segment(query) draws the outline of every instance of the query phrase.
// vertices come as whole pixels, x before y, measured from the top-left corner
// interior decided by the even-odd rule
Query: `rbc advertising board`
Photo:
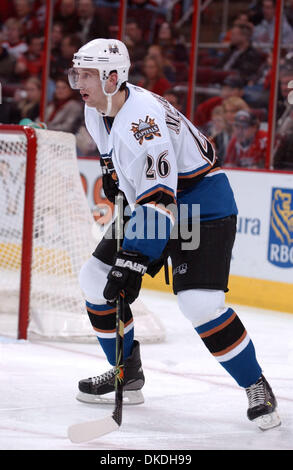
[[[268,251],[268,259],[270,263],[281,268],[293,268],[293,188],[274,187],[272,189],[269,236]]]
[[[227,170],[226,172],[230,180],[238,207],[239,212],[238,221],[238,229],[233,254],[233,259],[231,265],[231,274],[259,279],[288,283],[293,283],[293,174],[277,172]]]

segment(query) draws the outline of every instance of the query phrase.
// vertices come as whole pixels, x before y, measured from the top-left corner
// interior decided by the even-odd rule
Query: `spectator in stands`
[[[247,6],[250,21],[255,25],[257,25],[262,21],[263,17],[262,4],[262,0],[254,0]]]
[[[214,107],[211,113],[211,118],[208,125],[206,132],[206,135],[213,140],[214,140],[216,136],[224,132],[226,124],[225,125],[224,107],[221,105],[219,105]]]
[[[291,27],[293,28],[293,0],[288,0],[286,5],[285,6],[284,10],[285,12],[286,18],[288,21]]]
[[[253,39],[254,42],[265,43],[269,43],[269,50],[274,40],[275,20],[275,0],[263,0],[262,3],[263,20],[254,28]],[[293,30],[287,20],[286,16],[283,14],[282,23],[282,43],[286,44],[291,45],[293,41]]]
[[[13,2],[10,1],[12,0],[1,0],[0,5],[0,24],[3,24],[7,19],[11,17],[15,17],[15,10]]]
[[[81,122],[80,122],[82,114],[81,111],[82,110],[81,103],[76,98],[76,93],[71,88],[66,77],[61,77],[56,80],[56,87],[53,101],[48,106],[46,112],[46,123],[49,129],[75,133],[80,126]]]
[[[194,121],[195,125],[199,127],[203,132],[209,123],[213,109],[217,106],[221,105],[224,99],[232,96],[239,97],[243,97],[244,90],[243,90],[245,83],[238,75],[226,77],[222,85],[220,95],[212,97],[204,101],[197,106],[194,116]]]
[[[233,133],[233,128],[234,118],[237,112],[241,110],[249,110],[249,106],[247,104],[242,98],[238,97],[230,97],[222,101],[224,113],[225,126],[223,130],[218,134],[214,136],[213,141],[216,149],[217,155],[219,159],[221,164],[223,163],[226,153],[227,148]]]
[[[234,129],[232,138],[227,149],[225,161],[225,165],[246,168],[250,168],[254,169],[259,168],[263,168],[265,164],[266,151],[267,145],[267,132],[259,129],[259,123],[257,118],[251,111],[239,111],[235,116],[233,126]]]
[[[67,75],[68,70],[72,65],[72,57],[76,52],[82,45],[79,36],[70,34],[64,36],[61,42],[61,54],[56,60],[52,58],[50,74],[52,78],[56,79],[56,77],[63,75]]]
[[[164,49],[166,57],[168,57],[173,63],[178,62],[188,62],[189,58],[188,50],[183,42],[179,40],[178,33],[174,27],[174,26],[167,22],[163,22],[160,26],[158,31],[157,38],[155,43],[160,45]]]
[[[282,170],[288,170],[293,171],[293,133],[288,133],[281,138],[278,146],[275,153],[274,158],[273,165],[275,169]]]
[[[79,35],[83,44],[84,44],[98,37],[109,38],[109,31],[107,26],[101,17],[96,13],[95,6],[93,0],[78,0],[77,14],[79,21]]]
[[[185,111],[185,103],[184,96],[173,88],[169,89],[167,89],[163,94],[162,96],[173,106],[180,112],[184,113]]]
[[[16,109],[11,102],[7,101],[3,98],[2,101],[0,108],[0,124],[18,124],[19,120],[19,113]]]
[[[39,31],[44,31],[46,19],[47,0],[37,0],[39,1],[35,2],[34,9],[34,13],[38,23],[39,27]]]
[[[15,73],[15,69],[16,61],[15,57],[9,53],[7,49],[3,45],[3,33],[0,29],[0,73],[1,93],[0,116],[0,123],[7,124],[13,122],[17,122],[17,116],[15,121],[14,116],[14,108],[11,103],[7,100],[7,96],[13,96],[14,89],[10,87],[11,83],[11,77],[14,77]]]
[[[76,5],[76,0],[61,0],[58,10],[54,16],[54,22],[62,22],[64,29],[65,34],[76,34],[80,32],[80,26],[79,19],[77,14]]]
[[[129,16],[135,18],[139,22],[140,26],[143,31],[143,36],[147,43],[153,43],[155,34],[158,26],[165,20],[166,11],[162,10],[156,1],[142,0],[128,0],[127,5],[128,12]]]
[[[248,105],[242,98],[238,97],[233,97],[233,96],[223,100],[222,104],[224,109],[225,120],[230,127],[231,131],[233,125],[235,116],[238,111],[244,110],[249,111],[249,108],[250,109]]]
[[[247,103],[253,108],[263,108],[263,109],[268,107],[270,87],[272,70],[272,54],[271,50],[268,54],[266,59],[258,70],[255,76],[250,80],[245,88],[244,98]]]
[[[143,31],[137,20],[133,19],[134,18],[129,18],[126,23],[125,39],[125,43],[128,49],[130,57],[131,62],[134,61],[134,62],[143,61],[147,54],[148,44],[145,40],[143,36]]]
[[[144,39],[143,34],[143,30],[137,20],[133,18],[128,18],[126,24],[125,39],[125,43],[128,49],[131,63],[130,72],[131,82],[136,83],[142,79],[143,74],[143,70],[142,70],[144,58],[146,57],[148,48],[148,42]]]
[[[147,54],[150,57],[154,57],[157,61],[161,63],[164,75],[170,83],[174,83],[176,79],[176,72],[175,68],[172,63],[166,56],[164,50],[160,45],[154,44],[150,46],[149,46]]]
[[[143,9],[148,8],[153,11],[158,11],[161,4],[164,3],[170,3],[170,0],[151,0],[153,1],[145,0],[130,0],[128,1],[128,5],[130,8],[134,8]]]
[[[249,16],[249,12],[246,10],[242,10],[244,11],[240,11],[236,16],[233,22],[233,26],[232,27],[243,24],[248,24],[249,27],[253,28],[253,24],[251,22]],[[230,42],[231,40],[231,29],[224,34],[222,41],[223,43]]]
[[[28,50],[18,58],[15,71],[22,80],[30,76],[40,76],[42,71],[43,63],[43,55],[42,51],[43,45],[43,37],[35,35],[29,36],[27,43],[28,45]]]
[[[38,120],[40,115],[41,86],[41,82],[39,78],[35,77],[30,77],[25,82],[23,90],[17,90],[14,99],[16,105],[15,108],[19,115],[18,121],[24,118],[28,118],[34,121]]]
[[[17,59],[20,55],[25,53],[28,48],[27,43],[21,39],[22,35],[22,28],[21,24],[19,20],[15,18],[9,18],[4,24],[3,32],[4,34],[4,41],[2,45],[6,48],[9,53]]]
[[[151,57],[147,56],[144,61],[143,68],[144,77],[137,85],[142,87],[148,90],[161,96],[163,95],[165,91],[172,87],[171,85],[164,75],[161,64],[155,59]]]
[[[61,55],[61,44],[63,36],[64,31],[63,26],[63,24],[59,22],[55,22],[52,26],[51,37],[51,52],[52,58],[55,62]]]
[[[4,36],[2,31],[0,31],[0,80],[3,86],[4,85],[5,85],[9,79],[9,77],[13,76],[15,69],[16,60],[14,56],[10,54],[7,48],[3,47],[4,40]]]
[[[22,29],[22,33],[24,37],[28,37],[32,34],[40,34],[40,25],[38,20],[33,11],[34,3],[30,0],[13,0],[16,16],[21,25]]]
[[[279,81],[280,87],[281,98],[281,102],[279,102],[278,110],[277,133],[278,137],[282,138],[285,135],[293,132],[293,106],[288,101],[288,96],[289,92],[292,88],[287,85],[293,80],[293,57],[290,55],[286,62],[280,69]]]
[[[233,27],[231,31],[231,39],[229,48],[217,64],[217,68],[221,68],[223,70],[239,73],[243,79],[247,82],[252,79],[265,59],[264,55],[254,48],[251,42],[252,34],[253,30],[251,25],[247,24],[238,24]]]

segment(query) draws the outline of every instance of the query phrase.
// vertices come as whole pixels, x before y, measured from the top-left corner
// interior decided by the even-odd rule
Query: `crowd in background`
[[[200,42],[208,37],[211,46],[199,47],[196,71],[196,84],[193,123],[213,142],[222,165],[252,168],[263,168],[265,164],[268,135],[268,116],[275,17],[275,0],[238,1],[233,3],[233,15],[229,15],[226,31],[217,32],[215,10],[217,4],[220,10],[223,2],[214,0],[201,13]],[[129,81],[167,98],[183,114],[186,110],[192,13],[192,0],[155,0],[128,0],[125,40],[132,63]],[[54,6],[51,39],[50,74],[47,93],[48,101],[44,119],[48,129],[75,133],[77,140],[78,155],[97,155],[98,150],[85,129],[83,118],[83,104],[78,93],[70,88],[67,78],[67,71],[72,65],[73,54],[85,43],[97,37],[117,37],[119,2],[110,0],[56,0]],[[40,106],[44,57],[44,38],[46,7],[46,0],[1,0],[0,11],[0,78],[2,90],[2,103],[0,107],[0,123],[18,123],[25,118],[35,121],[40,120]],[[274,145],[274,168],[293,170],[293,109],[288,100],[288,84],[293,78],[293,0],[286,0],[282,20],[281,51],[277,103],[276,139]]]

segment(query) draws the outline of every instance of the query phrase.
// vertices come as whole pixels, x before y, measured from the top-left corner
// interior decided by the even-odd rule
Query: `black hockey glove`
[[[115,203],[115,196],[117,196],[119,191],[118,186],[118,182],[117,175],[115,170],[111,159],[107,157],[100,157],[100,161],[102,172],[102,177],[103,189],[106,197],[110,202]]]
[[[131,304],[138,297],[142,281],[142,277],[146,272],[148,264],[148,257],[138,252],[132,251],[121,250],[116,256],[114,264],[107,277],[108,281],[105,287],[103,295],[108,302],[114,302],[117,298],[120,292],[124,290],[125,297],[125,301]]]
[[[110,202],[115,203],[115,198],[118,194],[119,191],[116,183],[110,174],[107,173],[102,175],[103,189],[106,197]]]

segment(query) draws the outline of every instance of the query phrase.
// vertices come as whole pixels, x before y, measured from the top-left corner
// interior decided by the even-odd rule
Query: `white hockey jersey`
[[[190,203],[201,204],[201,212],[208,218],[219,218],[237,211],[234,199],[224,208],[215,209],[219,195],[215,194],[214,201],[208,202],[212,194],[206,186],[210,184],[205,176],[221,172],[218,166],[214,148],[207,138],[200,133],[197,128],[163,98],[139,87],[128,84],[126,101],[117,114],[111,127],[108,119],[101,116],[96,110],[85,105],[85,120],[86,126],[107,166],[113,165],[118,179],[119,188],[123,191],[129,204],[142,206],[145,212],[148,208],[148,216],[143,224],[141,238],[130,239],[125,234],[124,248],[141,251],[152,259],[158,258],[168,239],[168,232],[165,238],[146,240],[145,224],[155,224],[154,219],[165,216],[168,220],[169,233],[174,222],[174,213],[172,209],[182,197],[186,200],[186,192],[190,193],[190,188],[197,187],[197,195],[192,193]],[[206,203],[213,206],[212,214],[210,209],[202,211]],[[225,190],[219,187],[215,192]],[[204,179],[206,184],[198,184]],[[226,175],[222,172],[222,176],[227,180]],[[153,213],[153,220],[149,213]]]

